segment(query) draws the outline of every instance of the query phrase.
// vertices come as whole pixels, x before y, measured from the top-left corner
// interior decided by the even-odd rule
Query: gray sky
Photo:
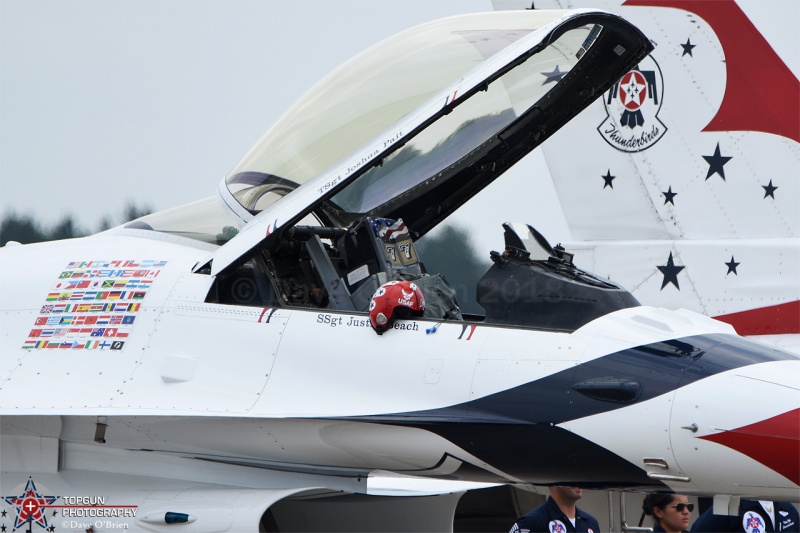
[[[493,9],[489,0],[406,0],[402,1],[294,0],[80,0],[0,0],[0,213],[29,214],[49,225],[72,213],[81,227],[95,230],[102,215],[118,216],[129,199],[161,211],[215,194],[217,184],[264,131],[309,87],[345,60],[382,39],[414,25],[453,14]]]
[[[30,215],[49,226],[71,213],[80,227],[95,232],[102,217],[110,216],[115,224],[128,200],[160,211],[213,195],[219,182],[268,127],[307,89],[345,60],[382,39],[417,24],[453,14],[492,10],[492,0],[0,0],[0,217],[11,211]],[[502,220],[484,216],[487,207],[501,218],[532,223],[554,242],[571,239],[561,212],[545,213],[549,204],[557,201],[548,178],[530,178],[547,170],[537,150],[507,176],[490,186],[489,203],[467,205],[464,220],[484,246],[502,247]],[[770,0],[771,9],[750,9],[758,0],[738,0],[759,28],[779,23],[778,35],[796,30],[800,1]],[[796,39],[772,44],[796,74],[800,50]]]

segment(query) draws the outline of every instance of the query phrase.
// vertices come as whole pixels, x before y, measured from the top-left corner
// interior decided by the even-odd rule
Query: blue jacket
[[[784,502],[774,502],[775,508],[775,527],[757,500],[741,500],[738,516],[714,515],[711,507],[695,521],[691,529],[692,533],[735,532],[753,533],[790,532],[800,532],[800,520],[797,509],[790,503]]]
[[[575,527],[550,496],[547,501],[518,519],[511,529],[509,533],[600,533],[599,524],[594,517],[576,508]]]

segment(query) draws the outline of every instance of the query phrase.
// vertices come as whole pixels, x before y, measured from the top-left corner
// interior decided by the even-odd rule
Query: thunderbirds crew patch
[[[624,152],[640,152],[653,146],[667,132],[667,127],[658,117],[664,93],[664,85],[661,71],[657,63],[650,55],[635,68],[624,75],[608,92],[603,100],[607,115],[606,119],[596,128],[602,137],[613,147]]]
[[[121,260],[117,261],[88,261],[70,262],[61,272],[47,296],[23,346],[24,349],[119,350],[123,348],[135,322],[142,303],[150,287],[162,268],[166,265],[166,261],[148,260]]]

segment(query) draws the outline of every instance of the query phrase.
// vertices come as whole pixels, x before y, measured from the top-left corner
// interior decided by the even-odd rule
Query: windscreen
[[[385,202],[429,180],[435,180],[438,175],[503,130],[542,99],[571,69],[582,55],[581,50],[589,45],[601,29],[597,24],[568,31],[522,64],[489,84],[487,89],[479,92],[448,114],[443,116],[412,139],[402,148],[384,159],[381,165],[373,167],[330,200],[340,210],[353,214],[368,213]]]
[[[210,197],[205,199],[171,209],[147,215],[126,224],[124,228],[157,231],[204,242],[211,244],[223,244],[235,236],[243,224],[241,220],[237,220],[223,204],[218,197]]]
[[[517,40],[561,16],[559,12],[507,11],[464,15],[435,21],[403,32],[380,43],[346,63],[314,87],[267,132],[226,178],[225,185],[238,203],[252,214],[258,213],[292,190],[318,175],[384,131],[401,118],[459,79],[488,58]],[[538,59],[523,73],[510,73],[499,83],[493,84],[490,96],[466,105],[457,118],[443,121],[393,158],[395,169],[400,160],[422,153],[427,155],[414,164],[414,179],[421,179],[426,170],[458,157],[464,149],[453,145],[474,138],[486,126],[510,122],[523,108],[557,82],[575,60],[576,48],[566,41],[553,44],[547,59]],[[361,192],[351,192],[337,200],[350,209],[361,209],[375,203],[369,188],[377,179],[372,175],[363,183]],[[526,84],[540,87],[525,89]],[[442,159],[443,151],[450,154]]]

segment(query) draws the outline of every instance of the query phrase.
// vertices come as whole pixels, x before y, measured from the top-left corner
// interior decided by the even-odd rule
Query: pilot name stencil
[[[120,260],[116,261],[77,261],[68,263],[47,295],[32,328],[22,346],[25,350],[55,349],[62,350],[121,350],[130,334],[146,294],[166,261],[146,260]]]
[[[363,156],[349,167],[347,167],[346,174],[351,174],[360,168],[367,163],[371,161],[374,157],[378,155],[379,151],[378,149],[373,149],[371,152]]]
[[[355,316],[341,316],[325,313],[321,313],[317,315],[316,323],[320,324],[324,324],[330,327],[337,327],[342,326],[346,327],[367,328],[371,328],[369,319]],[[395,322],[391,329],[410,331],[419,331],[419,324],[416,322]]]

